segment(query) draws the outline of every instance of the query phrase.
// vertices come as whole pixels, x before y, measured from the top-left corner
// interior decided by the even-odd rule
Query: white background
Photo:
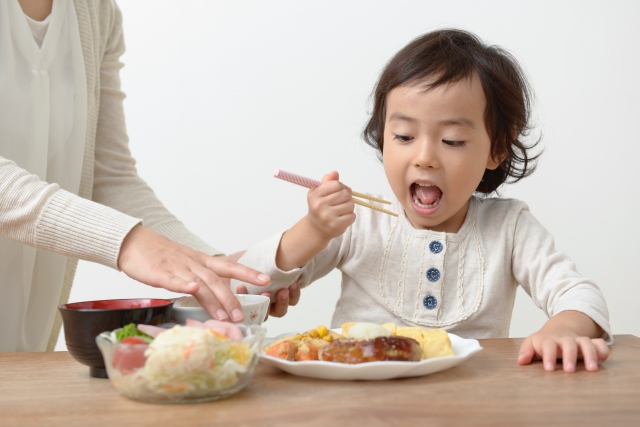
[[[121,1],[127,50],[122,76],[130,143],[142,177],[148,181],[161,200],[193,231],[223,251],[235,252],[290,226],[306,213],[306,190],[271,177],[273,169],[280,168],[319,179],[326,171],[339,170],[343,182],[362,192],[390,193],[381,165],[359,137],[370,109],[369,96],[380,71],[393,54],[418,35],[447,25],[469,30],[489,42],[503,46],[515,54],[529,76],[537,97],[534,119],[546,149],[536,172],[521,183],[503,188],[503,196],[524,199],[535,216],[554,234],[557,246],[574,258],[580,272],[600,285],[607,300],[614,333],[640,335],[639,292],[636,268],[640,262],[638,155],[638,119],[640,115],[639,2],[631,1],[352,1],[137,1]],[[268,335],[329,323],[339,291],[340,275],[336,271],[303,291],[301,302],[284,318],[267,320]],[[168,296],[168,292],[143,286],[119,272],[81,261],[70,301],[110,298]],[[512,318],[511,337],[525,336],[538,329],[546,318],[520,290]],[[65,349],[62,338],[56,349]]]

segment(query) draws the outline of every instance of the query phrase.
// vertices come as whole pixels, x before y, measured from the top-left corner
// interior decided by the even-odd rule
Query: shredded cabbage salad
[[[147,398],[151,395],[160,396],[169,399],[184,397],[194,398],[200,396],[207,396],[220,391],[233,388],[256,360],[253,356],[256,350],[246,342],[231,340],[209,328],[205,329],[178,325],[160,334],[152,341],[144,352],[146,359],[144,366],[131,372],[119,372],[118,378],[112,378],[115,384],[131,397]]]

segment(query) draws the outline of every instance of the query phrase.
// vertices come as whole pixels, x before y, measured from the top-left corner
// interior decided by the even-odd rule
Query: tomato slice
[[[132,336],[130,337],[124,338],[121,342],[121,343],[128,344],[147,344],[149,343],[140,337]]]
[[[141,338],[137,337],[127,337],[118,344],[115,349],[112,360],[112,366],[124,373],[128,373],[136,369],[143,367],[146,361],[144,353],[148,346],[147,342]]]

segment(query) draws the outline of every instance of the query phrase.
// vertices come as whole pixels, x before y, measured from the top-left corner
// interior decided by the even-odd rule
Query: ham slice
[[[204,323],[196,320],[190,319],[186,319],[186,326],[195,327],[205,329],[211,328],[216,332],[220,334],[225,336],[230,339],[239,340],[243,339],[243,336],[242,332],[238,326],[232,323],[215,320],[212,319],[205,322]]]

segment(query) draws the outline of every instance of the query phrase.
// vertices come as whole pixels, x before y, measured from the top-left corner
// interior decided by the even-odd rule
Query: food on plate
[[[289,335],[281,338],[265,346],[263,350],[267,355],[281,359],[293,361],[318,360],[318,349],[327,345],[335,339],[342,338],[340,334],[330,330],[326,326],[322,325],[314,329],[309,330],[301,334]]]
[[[342,325],[341,334],[328,330],[324,325],[301,334],[285,336],[265,346],[263,350],[266,355],[290,361],[308,361],[313,360],[330,361],[342,363],[358,363],[393,360],[398,361],[417,361],[434,357],[449,356],[454,356],[448,333],[442,329],[426,329],[419,327],[396,326],[393,322],[381,325],[368,322],[349,322]]]
[[[454,354],[448,334],[444,329],[426,329],[418,327],[404,327],[400,326],[395,328],[395,335],[413,338],[419,343],[423,353],[423,359],[446,356],[454,356]]]
[[[391,335],[398,336],[402,336],[415,339],[419,343],[423,353],[422,359],[445,356],[454,356],[454,354],[448,334],[444,329],[428,329],[419,327],[397,326],[393,323],[387,323],[379,326],[391,332]],[[342,325],[342,336],[348,336],[353,327],[364,322],[349,322]]]
[[[116,369],[109,371],[109,376],[117,387],[130,397],[146,400],[148,396],[159,396],[169,400],[193,397],[205,397],[234,387],[247,371],[255,366],[255,353],[258,347],[252,345],[252,332],[247,332],[246,338],[238,325],[214,320],[203,322],[189,320],[185,326],[177,325],[169,329],[146,325],[128,325],[121,329],[100,336],[108,339],[115,345],[111,360],[111,367]]]
[[[418,342],[411,338],[395,336],[381,336],[371,339],[362,340],[347,338],[336,340],[319,350],[319,360],[351,364],[355,364],[380,361],[419,361],[422,357],[422,351]]]
[[[346,334],[342,333],[345,337],[357,340],[369,340],[374,339],[380,337],[388,337],[392,335],[392,331],[391,331],[380,325],[374,323],[364,322],[358,322],[354,323],[347,328]]]

